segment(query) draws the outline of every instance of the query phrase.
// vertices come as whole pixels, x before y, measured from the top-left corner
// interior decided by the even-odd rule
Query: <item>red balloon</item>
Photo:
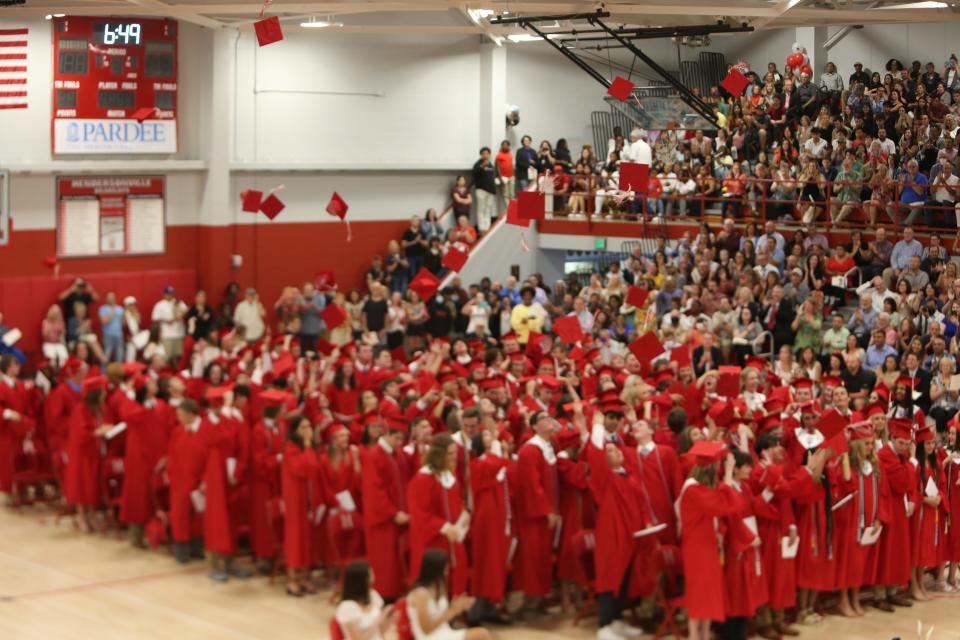
[[[787,62],[788,66],[795,69],[800,67],[803,63],[804,59],[803,54],[798,52],[799,53],[794,53],[787,57]]]
[[[809,65],[805,65],[800,70],[801,74],[805,74],[809,75],[812,79],[813,75],[813,71],[811,66]]]

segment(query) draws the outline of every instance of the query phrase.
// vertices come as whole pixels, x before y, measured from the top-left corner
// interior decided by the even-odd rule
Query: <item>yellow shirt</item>
[[[511,312],[511,326],[518,337],[518,342],[522,344],[526,344],[528,340],[530,331],[541,332],[544,324],[545,311],[539,303],[535,303],[529,306],[521,304],[514,307]]]

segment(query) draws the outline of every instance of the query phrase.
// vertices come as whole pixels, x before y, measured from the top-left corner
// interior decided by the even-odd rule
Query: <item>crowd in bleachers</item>
[[[79,278],[41,320],[42,345],[35,354],[0,345],[0,489],[14,505],[48,501],[86,530],[123,527],[137,546],[168,544],[179,563],[206,558],[215,581],[249,577],[243,551],[263,573],[284,572],[286,592],[297,598],[318,591],[324,578],[341,593],[332,631],[350,638],[377,638],[395,623],[401,638],[484,638],[483,624],[523,624],[556,613],[596,612],[601,640],[639,636],[641,627],[678,626],[676,608],[684,608],[691,638],[744,638],[751,629],[766,639],[797,634],[794,624],[817,625],[825,614],[879,615],[958,590],[960,534],[948,523],[960,511],[957,366],[960,289],[954,243],[917,235],[911,227],[855,229],[843,240],[825,234],[826,188],[856,209],[871,199],[845,190],[826,159],[840,152],[836,166],[901,196],[936,166],[948,177],[956,125],[924,96],[951,95],[957,82],[954,58],[937,83],[921,69],[886,84],[858,74],[845,88],[828,69],[815,91],[772,68],[738,100],[714,98],[726,126],[714,135],[660,132],[651,146],[638,131],[628,145],[615,139],[605,162],[574,163],[564,145],[501,151],[473,167],[474,190],[458,179],[453,199],[457,222],[448,231],[431,212],[371,261],[363,288],[340,290],[331,271],[284,291],[270,308],[251,290],[232,284],[214,306],[201,291],[188,303],[170,287],[149,313],[121,291],[101,293]],[[602,183],[615,174],[618,155],[643,162],[645,152],[666,180],[696,175],[697,193],[729,194],[725,218],[611,260],[582,281],[579,273],[551,283],[539,276],[438,284],[449,248],[469,249],[519,190],[559,176]],[[763,172],[812,197],[762,221],[750,216]],[[591,214],[609,205],[595,190],[575,207]],[[784,215],[807,223],[789,232],[773,220]],[[896,216],[897,201],[882,199],[874,211]],[[929,211],[927,191],[904,212]],[[649,190],[639,212],[660,211]],[[632,206],[619,192],[609,197],[616,208]]]

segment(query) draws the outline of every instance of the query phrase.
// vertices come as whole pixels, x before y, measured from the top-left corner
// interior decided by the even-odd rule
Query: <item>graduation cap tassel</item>
[[[520,235],[520,239],[521,247],[524,252],[528,252],[531,250],[530,249],[525,237],[525,235],[521,230]]]

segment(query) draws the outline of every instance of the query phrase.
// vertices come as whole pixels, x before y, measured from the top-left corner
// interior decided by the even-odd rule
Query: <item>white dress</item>
[[[448,622],[438,627],[428,634],[423,633],[420,627],[416,610],[411,605],[408,596],[407,603],[407,611],[411,627],[415,640],[463,640],[466,634],[464,629],[452,629]],[[428,596],[427,609],[431,620],[439,619],[450,605],[445,595],[437,599]]]
[[[350,623],[356,623],[362,632],[377,628],[384,604],[382,598],[376,591],[372,591],[370,596],[371,604],[366,611],[355,601],[343,601],[338,604],[335,613],[335,618],[346,636],[346,625]],[[384,640],[379,630],[372,636],[372,640]]]

